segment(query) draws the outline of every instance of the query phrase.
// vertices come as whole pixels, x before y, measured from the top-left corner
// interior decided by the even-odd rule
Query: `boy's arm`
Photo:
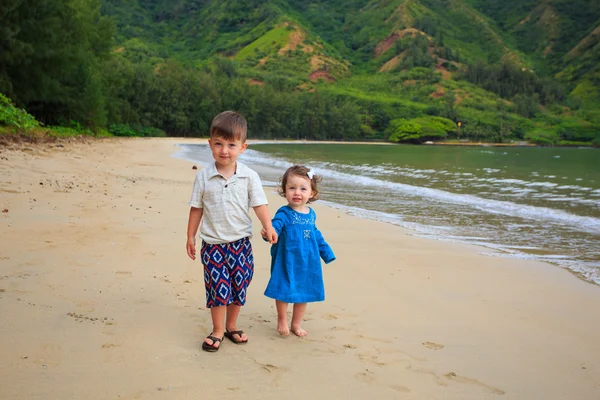
[[[196,241],[195,237],[199,227],[203,214],[203,196],[205,187],[201,172],[196,174],[192,193],[189,204],[191,206],[189,215],[187,233],[187,237],[186,248],[188,256],[194,261],[196,257],[196,249],[195,245]]]
[[[278,210],[275,215],[271,221],[273,228],[277,234],[278,240],[281,235],[286,220],[285,213],[284,213],[280,210]],[[267,239],[266,229],[265,231],[264,227],[261,231],[261,235],[265,241],[269,241]]]
[[[276,232],[273,227],[270,217],[267,204],[257,206],[253,208],[257,216],[261,223],[263,228],[266,232],[266,238],[269,242],[269,243],[273,244],[277,243],[278,236]]]
[[[189,215],[187,231],[187,239],[186,248],[188,256],[194,261],[196,257],[196,234],[198,230],[203,214],[203,208],[191,207]]]

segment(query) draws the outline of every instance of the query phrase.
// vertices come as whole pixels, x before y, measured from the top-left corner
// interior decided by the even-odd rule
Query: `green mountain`
[[[569,84],[570,88],[578,87],[577,92],[587,98],[591,94],[596,100],[600,98],[598,80],[600,69],[600,2],[593,0],[572,1],[568,0],[535,0],[494,2],[487,0],[471,0],[472,5],[494,20],[502,30],[515,39],[518,48],[532,57],[537,70],[554,75],[558,79]],[[594,86],[593,91],[585,91],[584,87]]]
[[[524,140],[550,144],[600,143],[600,3],[596,0],[314,0],[299,1],[277,0],[222,1],[208,0],[57,0],[54,9],[77,9],[72,18],[84,15],[86,6],[94,17],[80,22],[94,39],[108,19],[115,25],[115,36],[110,55],[97,56],[89,82],[62,81],[58,69],[50,81],[67,85],[73,97],[62,102],[49,102],[60,93],[48,86],[41,102],[38,87],[28,86],[27,98],[20,93],[14,80],[28,72],[25,61],[10,57],[14,64],[4,71],[0,65],[0,90],[36,116],[44,114],[44,120],[58,122],[70,119],[85,125],[107,126],[116,133],[124,130],[123,126],[154,127],[171,134],[203,134],[214,114],[225,107],[238,109],[248,115],[256,135],[267,137],[308,137],[318,139],[384,139],[419,142],[441,138],[497,141]],[[41,0],[9,0],[22,6],[22,12],[0,13],[0,27],[9,26],[11,35],[24,36],[17,20]],[[96,99],[74,114],[68,104],[80,105],[76,94],[91,92]],[[103,104],[105,108],[93,121],[86,116]],[[95,54],[100,46],[91,44],[81,51]],[[51,37],[62,38],[56,28]],[[61,57],[66,65],[77,65]]]

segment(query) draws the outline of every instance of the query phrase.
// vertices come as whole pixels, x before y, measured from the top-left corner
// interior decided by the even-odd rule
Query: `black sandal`
[[[223,338],[219,338],[212,335],[210,335],[205,338],[212,340],[212,345],[210,345],[204,341],[203,340],[202,346],[202,350],[209,352],[217,352],[220,348],[222,346],[215,347],[214,348],[215,344],[220,343],[222,342]]]
[[[236,331],[226,331],[224,334],[225,338],[226,337],[234,343],[238,345],[242,344],[246,344],[248,341],[248,339],[244,340],[237,340],[233,335],[237,335],[241,338],[244,331],[242,330],[238,330]]]

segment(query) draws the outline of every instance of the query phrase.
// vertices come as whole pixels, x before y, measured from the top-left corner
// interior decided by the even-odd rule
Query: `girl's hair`
[[[240,114],[233,111],[224,111],[215,117],[212,122],[210,130],[210,139],[218,137],[227,140],[239,140],[243,143],[245,143],[247,138],[247,120]]]
[[[301,165],[295,165],[288,168],[280,180],[278,189],[278,193],[283,197],[285,197],[285,189],[287,185],[288,179],[290,175],[295,175],[301,177],[305,177],[311,181],[311,189],[315,194],[311,197],[310,197],[307,203],[310,203],[314,201],[319,199],[319,195],[318,184],[322,181],[322,177],[317,175],[313,175],[312,179],[308,178],[308,173],[310,170],[309,168]]]

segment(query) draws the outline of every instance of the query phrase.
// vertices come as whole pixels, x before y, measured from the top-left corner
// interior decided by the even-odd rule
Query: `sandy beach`
[[[259,238],[260,225],[254,217],[255,275],[238,326],[249,334],[249,344],[238,346],[226,340],[218,353],[201,352],[200,344],[211,328],[210,313],[205,307],[202,265],[186,257],[185,246],[188,203],[195,172],[190,162],[172,157],[179,143],[201,143],[191,139],[110,139],[85,142],[0,148],[0,399],[282,399],[539,399],[600,400],[600,287],[585,282],[565,270],[548,264],[480,255],[480,248],[419,238],[396,226],[355,217],[315,203],[319,227],[337,255],[337,261],[324,267],[327,301],[309,305],[304,327],[310,334],[305,338],[278,336],[274,303],[262,295],[269,277],[269,246]],[[272,215],[285,201],[266,186]]]

